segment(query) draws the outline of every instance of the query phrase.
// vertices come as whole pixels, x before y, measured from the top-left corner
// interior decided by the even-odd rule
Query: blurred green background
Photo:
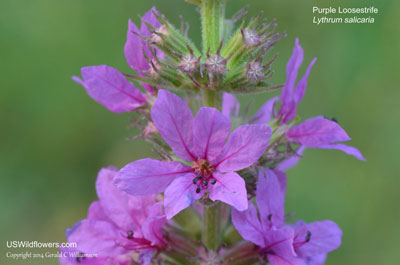
[[[81,66],[107,64],[129,73],[123,53],[128,17],[139,22],[138,14],[142,14],[154,5],[174,23],[178,25],[180,13],[191,25],[189,36],[199,45],[199,18],[193,6],[180,0],[114,0],[0,0],[0,74],[1,78],[0,101],[0,230],[0,264],[58,264],[56,259],[17,261],[5,258],[7,240],[35,240],[43,242],[64,242],[64,229],[85,217],[90,202],[96,198],[94,187],[97,172],[101,167],[112,165],[120,167],[136,159],[146,157],[151,154],[149,145],[139,140],[125,141],[137,131],[127,128],[129,116],[113,114],[90,99],[82,88],[71,80],[71,76],[79,74]],[[322,1],[251,0],[249,13],[254,16],[263,9],[268,18],[278,18],[279,30],[289,34],[274,50],[280,54],[274,66],[277,72],[273,79],[278,84],[284,82],[286,62],[290,55],[295,37],[299,37],[305,50],[305,63],[318,56],[318,60],[311,74],[305,98],[299,108],[299,113],[303,118],[321,115],[335,116],[353,139],[351,145],[358,147],[369,161],[363,163],[338,151],[318,150],[307,150],[299,166],[290,171],[286,212],[296,212],[295,217],[308,221],[330,219],[338,223],[344,231],[343,246],[329,255],[328,264],[369,264],[390,265],[397,264],[400,245],[399,139],[400,133],[399,83],[400,27],[399,19],[400,0],[352,1],[326,0]],[[374,24],[350,24],[312,25],[312,8],[315,4],[322,6],[360,7],[373,5],[379,8]],[[227,14],[231,15],[243,5],[245,1],[229,0]],[[253,112],[271,95],[256,96]],[[250,101],[253,97],[243,97],[243,102]]]

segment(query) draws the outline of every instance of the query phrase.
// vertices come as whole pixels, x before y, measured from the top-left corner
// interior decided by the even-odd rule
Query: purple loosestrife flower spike
[[[128,112],[147,104],[147,101],[139,89],[126,80],[125,76],[117,70],[111,67],[104,65],[97,66],[93,66],[83,67],[81,70],[83,80],[73,75],[73,80],[83,86],[91,97],[97,102],[103,105],[111,111],[117,113]]]
[[[155,197],[150,195],[139,197],[132,196],[118,190],[112,183],[117,170],[113,168],[105,168],[100,171],[98,177],[96,184],[96,189],[99,200],[92,203],[89,209],[88,217],[78,223],[71,229],[67,230],[67,237],[69,242],[76,242],[78,250],[84,253],[98,253],[100,257],[109,258],[117,257],[133,251],[140,251],[139,257],[148,261],[142,264],[149,264],[153,253],[157,250],[163,248],[165,244],[161,229],[165,222],[165,216],[162,211],[162,204],[155,201]]]
[[[342,144],[335,144],[338,142],[347,141],[351,139],[347,134],[340,126],[339,124],[333,121],[326,119],[321,116],[317,116],[309,119],[290,129],[286,134],[288,139],[293,142],[305,147],[327,149],[337,149],[355,157],[360,160],[365,160],[360,151],[354,147],[349,146]]]
[[[240,211],[247,209],[247,194],[244,180],[235,171],[251,166],[263,154],[267,146],[272,130],[266,125],[244,125],[239,127],[231,133],[229,138],[226,142],[231,127],[230,122],[225,116],[216,109],[202,106],[194,119],[188,106],[182,99],[168,91],[160,90],[158,97],[152,109],[152,120],[163,138],[170,146],[177,156],[189,162],[190,166],[175,161],[167,162],[150,159],[143,159],[130,163],[120,170],[114,183],[121,189],[133,195],[154,194],[165,191],[165,198],[164,202],[167,219],[171,218],[180,211],[190,205],[195,200],[200,198],[207,192],[210,199],[214,201],[219,200],[231,205]]]

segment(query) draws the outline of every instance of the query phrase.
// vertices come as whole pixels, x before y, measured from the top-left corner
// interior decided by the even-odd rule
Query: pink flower
[[[226,143],[231,127],[230,120],[216,109],[207,107],[200,108],[195,119],[186,103],[179,97],[165,90],[160,90],[158,97],[152,109],[152,120],[163,138],[179,158],[187,161],[189,165],[174,161],[168,162],[151,159],[144,159],[133,162],[121,169],[116,178],[115,182],[118,187],[133,195],[155,194],[166,191],[164,203],[167,219],[171,218],[181,210],[191,205],[193,201],[200,198],[206,193],[212,201],[219,200],[231,205],[240,211],[247,209],[247,194],[244,180],[235,171],[248,167],[257,161],[266,149],[272,130],[266,125],[243,125],[234,130]]]
[[[140,251],[140,258],[147,261],[142,264],[149,264],[153,253],[157,250],[163,248],[165,244],[161,229],[165,222],[165,217],[162,212],[162,204],[155,201],[154,196],[150,196],[134,197],[123,192],[114,187],[112,183],[117,170],[113,168],[105,168],[100,171],[98,177],[96,184],[96,189],[99,200],[92,203],[89,209],[88,217],[78,223],[72,228],[67,230],[67,237],[69,242],[76,242],[78,250],[84,253],[97,254],[99,258],[117,257],[133,251]]]
[[[271,265],[317,265],[319,261],[323,260],[327,253],[335,249],[340,246],[342,233],[339,227],[331,221],[324,221],[307,224],[299,220],[294,226],[289,226],[284,223],[284,201],[286,190],[286,177],[284,173],[267,169],[259,171],[259,177],[257,185],[256,200],[258,208],[258,214],[255,206],[251,203],[248,210],[241,212],[234,210],[232,212],[232,221],[234,225],[243,238],[252,242],[260,247],[259,251],[260,255],[268,259]]]

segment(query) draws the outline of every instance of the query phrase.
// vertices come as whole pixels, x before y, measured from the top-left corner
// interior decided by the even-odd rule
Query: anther
[[[205,178],[202,182],[204,186],[207,186],[208,184],[208,182]]]
[[[75,258],[76,262],[79,263],[86,258],[84,253],[82,252],[78,252],[76,257]]]
[[[307,231],[307,236],[306,234],[305,242],[308,243],[310,241],[312,233],[309,231]]]
[[[216,184],[216,180],[214,179],[213,179],[209,182],[213,185]]]
[[[201,175],[196,176],[193,180],[193,184],[196,184],[198,180],[202,178],[204,176]]]
[[[271,221],[272,219],[272,214],[269,214],[268,217],[268,221]]]
[[[133,233],[134,235],[133,231],[129,230],[128,232],[127,230],[127,239],[133,239]]]
[[[200,193],[201,190],[199,186],[196,190],[196,193]]]

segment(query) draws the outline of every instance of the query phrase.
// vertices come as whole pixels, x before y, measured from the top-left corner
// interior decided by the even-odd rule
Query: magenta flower
[[[361,153],[357,148],[341,144],[335,143],[338,142],[347,141],[351,139],[340,125],[336,122],[326,119],[321,116],[311,118],[290,129],[286,134],[287,138],[291,141],[305,147],[327,149],[337,149],[342,151],[349,155],[353,156],[360,160],[366,160]]]
[[[158,12],[154,6],[142,17],[142,21],[140,30],[130,19],[128,23],[127,39],[124,48],[125,57],[129,66],[140,76],[143,77],[145,76],[144,72],[148,71],[152,72],[152,67],[157,66],[158,64],[150,50],[151,49],[155,49],[158,58],[163,58],[164,56],[163,52],[158,49],[154,47],[150,47],[149,43],[142,37],[149,37],[147,38],[158,36],[152,33],[146,24],[146,22],[158,29],[161,25],[153,14]],[[146,84],[142,84],[145,89],[150,92],[154,94],[154,90],[151,85]]]
[[[151,159],[143,159],[130,163],[120,170],[115,181],[116,185],[123,190],[133,195],[155,194],[166,191],[164,202],[167,219],[171,218],[183,209],[191,205],[193,201],[200,198],[205,194],[213,201],[219,200],[231,205],[240,211],[247,209],[247,194],[244,180],[235,172],[251,165],[256,162],[266,149],[272,130],[266,125],[244,125],[239,127],[231,133],[227,143],[226,140],[230,131],[230,121],[216,109],[207,107],[200,108],[195,119],[186,103],[179,97],[165,90],[160,90],[158,97],[152,109],[151,115],[155,125],[163,138],[180,158],[187,161],[190,165],[174,161],[168,162]]]
[[[295,251],[298,256],[299,257],[305,260],[307,265],[324,265],[327,253],[332,251],[339,247],[341,244],[342,231],[334,222],[327,220],[323,221],[315,222],[308,224],[302,221],[297,221],[293,227],[295,229],[294,246]]]
[[[140,251],[140,258],[143,264],[149,264],[152,256],[155,251],[164,247],[165,243],[161,229],[165,222],[165,216],[162,212],[162,204],[156,202],[153,196],[134,197],[123,192],[114,187],[112,183],[117,170],[113,168],[105,168],[100,171],[98,177],[96,184],[96,189],[99,200],[92,203],[89,209],[88,217],[78,223],[72,228],[67,230],[67,237],[69,242],[76,242],[78,250],[84,253],[98,254],[99,258],[112,257],[117,257],[133,251]]]
[[[341,237],[342,233],[339,227],[331,221],[316,222],[309,224],[299,221],[293,227],[284,224],[284,201],[286,190],[286,176],[282,172],[266,169],[259,172],[259,179],[257,185],[256,199],[259,215],[255,206],[251,203],[247,211],[239,212],[235,210],[232,211],[232,221],[234,225],[243,238],[254,243],[260,247],[258,251],[260,255],[268,259],[271,265],[316,265],[319,264],[311,261],[318,261],[329,252],[337,248],[341,243]]]
[[[81,68],[82,80],[79,77],[73,76],[73,80],[83,86],[91,97],[97,102],[103,105],[112,112],[119,113],[131,111],[139,107],[146,105],[147,101],[141,91],[132,84],[126,80],[125,76],[117,70],[107,65],[100,65],[98,66],[90,66]]]

